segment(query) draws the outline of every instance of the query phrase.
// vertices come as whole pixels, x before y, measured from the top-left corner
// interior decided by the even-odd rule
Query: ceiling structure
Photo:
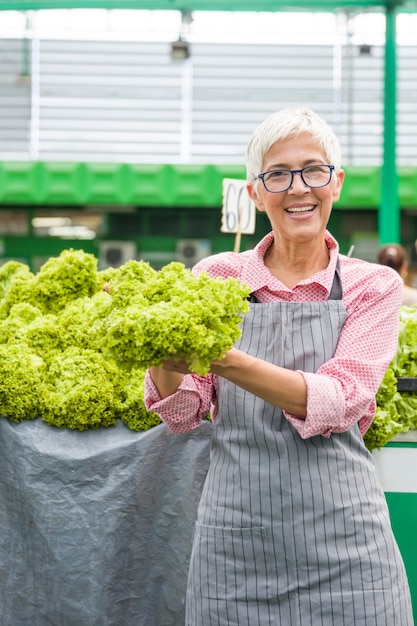
[[[417,0],[280,0],[147,0],[0,0],[0,10],[29,10],[75,8],[137,9],[157,10],[204,11],[302,11],[333,11],[343,9],[349,10],[392,9],[403,11],[417,11]]]

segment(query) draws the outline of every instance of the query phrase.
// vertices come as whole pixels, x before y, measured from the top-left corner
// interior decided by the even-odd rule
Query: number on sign
[[[246,181],[235,179],[226,179],[223,179],[223,195],[222,218],[221,232],[228,233],[253,234],[255,231],[255,219],[256,209],[254,204],[247,192],[246,187]]]

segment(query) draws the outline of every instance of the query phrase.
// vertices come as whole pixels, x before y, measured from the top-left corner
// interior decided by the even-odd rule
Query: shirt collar
[[[273,242],[274,238],[272,230],[251,250],[245,253],[245,261],[242,270],[242,278],[250,287],[253,292],[263,288],[268,288],[274,291],[281,290],[289,291],[270,272],[264,263],[264,257],[267,250]],[[329,252],[329,264],[325,269],[302,281],[298,285],[305,285],[315,283],[321,285],[329,294],[332,286],[339,250],[338,243],[330,233],[326,230],[325,235],[325,239]]]

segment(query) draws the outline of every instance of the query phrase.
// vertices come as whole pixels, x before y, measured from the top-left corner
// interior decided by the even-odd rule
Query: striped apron
[[[371,454],[367,451],[357,424],[347,432],[334,434],[329,438],[316,436],[303,440],[279,409],[219,376],[218,385],[219,412],[213,431],[210,466],[200,502],[191,557],[187,593],[186,626],[413,626],[410,597],[403,563],[391,530],[387,506]],[[242,324],[242,336],[237,347],[249,354],[290,369],[314,372],[334,354],[346,316],[339,273],[337,269],[328,301],[307,303],[253,303]]]

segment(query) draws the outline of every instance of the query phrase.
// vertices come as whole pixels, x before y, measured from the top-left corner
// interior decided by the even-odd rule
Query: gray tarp
[[[189,557],[196,511],[209,460],[209,442],[212,424],[204,421],[197,430],[185,435],[172,435],[163,424],[143,433],[133,432],[120,422],[116,427],[82,432],[56,429],[38,420],[14,424],[0,417],[0,626],[181,626],[184,622],[184,600]]]

